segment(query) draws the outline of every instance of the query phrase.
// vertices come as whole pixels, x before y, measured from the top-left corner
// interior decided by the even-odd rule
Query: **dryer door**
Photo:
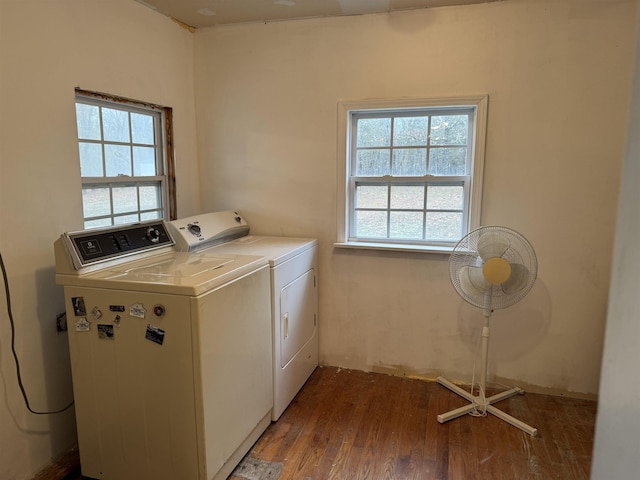
[[[281,344],[280,353],[280,367],[284,368],[292,359],[313,336],[316,328],[317,318],[317,300],[315,280],[315,270],[311,269],[298,277],[282,289],[280,293],[280,340]]]

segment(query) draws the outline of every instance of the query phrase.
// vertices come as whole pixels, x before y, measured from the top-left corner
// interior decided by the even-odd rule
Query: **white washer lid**
[[[156,256],[142,260],[124,263],[82,275],[58,276],[61,284],[120,290],[140,291],[197,296],[253,271],[268,264],[266,258],[259,256],[201,252],[193,253],[174,252]]]

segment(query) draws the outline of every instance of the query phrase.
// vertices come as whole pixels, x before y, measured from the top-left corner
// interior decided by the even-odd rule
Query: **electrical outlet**
[[[67,331],[67,323],[66,312],[62,312],[56,316],[56,330],[59,334],[61,332]]]

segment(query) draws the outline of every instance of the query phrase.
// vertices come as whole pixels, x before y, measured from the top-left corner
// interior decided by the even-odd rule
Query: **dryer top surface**
[[[218,253],[244,255],[252,255],[263,256],[267,258],[271,267],[276,266],[311,248],[315,247],[318,243],[316,239],[308,238],[269,236],[252,235],[248,235],[205,250],[212,253]]]

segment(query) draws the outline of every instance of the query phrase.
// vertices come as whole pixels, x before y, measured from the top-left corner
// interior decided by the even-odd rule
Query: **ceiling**
[[[267,22],[308,18],[366,14],[444,6],[484,3],[502,0],[134,0],[192,29],[224,24]]]

